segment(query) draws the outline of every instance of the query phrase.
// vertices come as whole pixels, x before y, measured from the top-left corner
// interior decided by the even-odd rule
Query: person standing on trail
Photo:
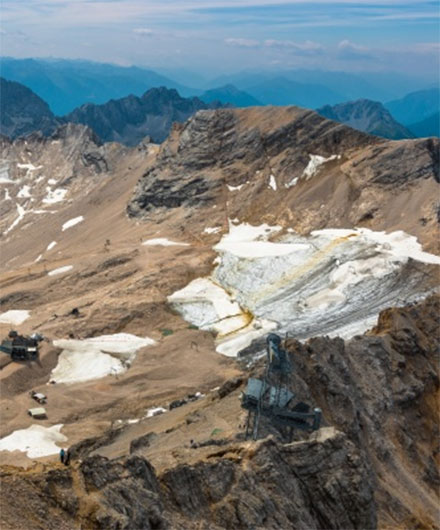
[[[60,461],[61,463],[65,463],[65,458],[66,454],[64,448],[61,448],[60,453],[59,451]]]

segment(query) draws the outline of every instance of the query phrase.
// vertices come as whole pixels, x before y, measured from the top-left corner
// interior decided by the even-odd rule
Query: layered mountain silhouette
[[[183,96],[196,95],[197,92],[151,70],[137,67],[123,67],[111,64],[98,63],[81,60],[64,60],[24,59],[2,58],[1,63],[2,77],[22,83],[30,88],[48,103],[52,111],[57,115],[63,115],[70,112],[77,107],[87,102],[98,104],[104,103],[111,99],[116,99],[132,94],[140,96],[150,88],[161,86],[177,89]]]
[[[395,119],[406,126],[422,121],[440,111],[440,88],[434,88],[413,92],[400,99],[391,101],[385,104],[385,106]]]
[[[26,86],[1,78],[1,110],[0,133],[13,139],[37,131],[46,136],[54,132],[57,127],[68,122],[86,125],[92,129],[102,141],[116,141],[132,147],[148,135],[155,143],[160,143],[167,137],[174,122],[183,122],[198,110],[222,107],[221,102],[206,103],[197,98],[182,98],[176,90],[163,87],[151,89],[140,98],[132,95],[100,105],[88,104],[83,105],[64,117],[56,117],[51,111],[47,103]]]
[[[282,76],[260,80],[255,79],[256,83],[248,88],[247,92],[266,105],[275,105],[279,106],[294,105],[314,109],[327,103],[332,104],[345,100],[343,95],[323,85],[308,83],[300,83]]]
[[[199,98],[208,103],[219,101],[223,103],[228,103],[238,107],[260,106],[263,104],[251,95],[244,91],[239,90],[233,84],[228,84],[221,87],[212,89],[205,92]]]
[[[319,114],[327,118],[343,123],[361,131],[367,132],[374,135],[390,139],[398,139],[413,138],[414,134],[394,119],[388,111],[381,103],[372,101],[365,99],[344,103],[333,106],[327,105],[317,110]]]
[[[131,95],[118,99],[113,99],[102,104],[85,103],[63,117],[56,117],[44,100],[27,87],[19,83],[1,79],[1,112],[0,133],[13,138],[38,131],[45,135],[51,134],[59,125],[69,122],[84,124],[93,129],[102,141],[116,141],[132,147],[148,135],[155,143],[161,143],[167,138],[173,122],[182,122],[199,110],[231,106],[241,107],[260,106],[269,102],[294,102],[299,98],[298,106],[313,108],[322,96],[319,87],[314,91],[304,85],[294,83],[286,79],[280,79],[273,85],[266,81],[257,86],[261,96],[260,100],[230,84],[205,92],[201,97],[183,98],[176,90],[163,87],[150,89],[140,97]],[[440,126],[434,90],[410,94],[401,102],[410,102],[409,115],[425,117],[406,126],[399,123],[381,103],[365,99],[321,107],[316,111],[325,117],[345,124],[364,132],[391,139],[400,139],[416,137],[438,136]],[[327,91],[327,97],[336,99],[340,96]],[[399,112],[396,101],[393,107]]]
[[[436,113],[414,124],[410,124],[408,128],[418,137],[440,136],[440,112],[436,112]]]
[[[34,131],[38,130],[47,135],[54,131],[60,123],[51,111],[47,103],[44,101],[31,90],[22,84],[0,78],[0,133],[11,138],[28,134]]]
[[[219,102],[207,104],[197,98],[182,98],[176,90],[162,87],[148,90],[141,98],[132,95],[116,100],[111,100],[103,105],[86,104],[76,109],[65,117],[67,121],[84,124],[92,128],[103,141],[115,141],[129,145],[135,145],[146,136],[150,136],[154,142],[160,143],[167,137],[173,122],[183,122],[198,110],[222,106]]]

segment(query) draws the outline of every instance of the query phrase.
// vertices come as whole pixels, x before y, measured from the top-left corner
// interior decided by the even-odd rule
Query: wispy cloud
[[[418,55],[408,69],[419,63],[425,70],[438,68],[438,55],[440,51],[437,46],[439,21],[437,1],[432,0],[246,0],[1,0],[3,29],[7,32],[2,34],[2,53],[17,56],[56,56],[77,57],[79,53],[87,54],[85,58],[141,64],[171,64],[173,60],[190,68],[197,63],[200,72],[205,68],[255,68],[272,64],[297,65],[308,68],[338,68],[342,66],[355,70],[358,62],[369,67],[392,68],[394,64],[405,70],[405,56]],[[161,41],[159,46],[149,47],[136,44],[153,36]],[[23,31],[30,39],[16,38],[18,31]],[[77,43],[88,43],[90,48],[80,50]],[[403,60],[393,61],[400,54]],[[38,46],[29,43],[38,42]]]
[[[153,36],[154,32],[152,29],[148,28],[134,28],[132,31],[134,34],[144,36]]]
[[[338,58],[344,60],[372,60],[375,58],[369,52],[369,48],[352,42],[347,39],[340,41],[337,47],[338,49]]]
[[[230,46],[234,46],[244,48],[256,48],[260,46],[260,42],[256,40],[251,39],[239,38],[227,38],[226,40],[225,38],[225,43]]]
[[[290,40],[282,40],[268,39],[264,41],[264,46],[271,48],[275,48],[284,49],[296,52],[296,53],[306,55],[321,55],[324,51],[324,47],[320,44],[316,42],[308,40],[302,43],[295,42]]]

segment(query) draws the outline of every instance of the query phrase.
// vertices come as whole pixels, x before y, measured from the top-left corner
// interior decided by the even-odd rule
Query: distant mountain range
[[[1,113],[0,132],[12,138],[25,135],[37,130],[46,135],[51,133],[61,124],[68,122],[80,123],[89,126],[104,141],[115,141],[129,145],[135,145],[147,135],[155,142],[161,143],[168,135],[173,122],[182,122],[199,110],[231,105],[241,107],[264,105],[271,101],[278,105],[287,104],[292,100],[302,99],[301,106],[313,108],[325,92],[317,85],[308,87],[280,77],[272,85],[266,80],[254,86],[253,92],[260,94],[260,99],[245,91],[237,89],[234,85],[227,85],[204,92],[200,97],[183,98],[176,90],[163,87],[149,89],[140,97],[132,95],[110,100],[101,104],[85,103],[62,117],[56,117],[45,101],[30,89],[17,82],[1,79]],[[415,116],[425,118],[413,121],[406,126],[401,123],[380,103],[365,99],[322,106],[316,111],[324,117],[341,122],[359,130],[390,139],[397,139],[438,135],[440,127],[438,109],[438,90],[427,90],[409,94],[401,100],[396,100],[388,104],[398,114],[403,107],[407,109],[407,121]],[[326,94],[330,101],[341,97],[327,89]]]
[[[40,131],[45,135],[51,134],[60,123],[56,118],[45,101],[44,101],[31,90],[22,84],[0,78],[0,133],[7,136],[14,138],[18,136],[26,135],[36,130]]]
[[[440,112],[436,112],[438,113],[433,114],[421,121],[413,124],[410,124],[408,128],[418,137],[424,137],[435,136],[440,137]]]
[[[197,111],[202,109],[215,108],[222,106],[218,101],[208,104],[197,98],[181,98],[176,90],[162,87],[150,89],[140,98],[132,95],[116,100],[111,100],[103,105],[87,104],[83,105],[64,117],[67,121],[86,125],[93,129],[103,141],[116,141],[131,146],[135,145],[148,134],[155,143],[161,143],[168,135],[173,122],[184,122]]]
[[[432,88],[432,89],[417,91],[408,94],[403,98],[386,103],[385,106],[397,121],[407,126],[411,124],[419,122],[428,118],[434,114],[439,112],[440,108],[440,88]]]
[[[116,141],[130,146],[135,145],[147,135],[155,142],[160,143],[167,137],[174,122],[183,122],[198,110],[222,107],[220,102],[206,103],[197,98],[181,98],[176,90],[162,87],[150,89],[140,98],[132,95],[116,100],[111,100],[101,105],[85,104],[63,117],[56,117],[45,102],[28,88],[20,84],[0,78],[1,99],[0,133],[13,139],[19,136],[24,136],[38,130],[44,135],[49,135],[59,126],[68,122],[87,125],[104,141]]]
[[[261,106],[264,104],[246,92],[239,90],[232,84],[227,84],[225,86],[209,90],[203,93],[199,98],[207,103],[211,103],[217,101],[227,104],[231,104],[237,107]]]
[[[98,104],[105,103],[111,99],[117,99],[132,94],[140,96],[150,88],[162,86],[177,89],[182,96],[195,95],[202,92],[188,88],[151,70],[134,67],[122,67],[115,65],[96,63],[86,61],[23,59],[1,58],[1,74],[4,78],[22,83],[31,89],[39,96],[48,103],[53,113],[57,115],[63,115],[88,102]]]
[[[378,136],[390,139],[396,139],[414,138],[414,134],[394,119],[388,111],[381,103],[363,99],[359,100],[340,104],[333,106],[327,105],[317,110],[320,115],[329,119],[343,123],[353,128]]]
[[[222,103],[231,103],[237,106],[252,106],[258,104],[253,100],[266,105],[297,105],[315,109],[328,104],[334,104],[361,99],[367,99],[392,104],[406,94],[431,85],[432,81],[395,74],[333,72],[318,70],[296,70],[248,71],[218,77],[209,81],[196,74],[183,70],[163,70],[163,74],[146,68],[136,67],[125,67],[82,60],[50,59],[26,59],[0,58],[1,74],[4,78],[24,84],[49,104],[51,111],[56,115],[63,115],[86,103],[102,104],[112,99],[119,99],[131,94],[140,97],[150,88],[162,86],[176,89],[182,97],[197,96],[207,102],[212,102],[215,95]],[[429,116],[419,115],[404,122],[388,108],[396,120],[407,125]],[[246,92],[245,96],[236,92]],[[439,109],[435,107],[431,114]]]

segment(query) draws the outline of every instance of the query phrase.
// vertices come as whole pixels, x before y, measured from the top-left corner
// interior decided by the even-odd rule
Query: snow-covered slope
[[[230,224],[230,232],[214,247],[220,253],[220,261],[209,279],[196,279],[185,288],[169,297],[169,301],[191,324],[217,332],[217,352],[234,355],[273,328],[283,334],[287,333],[299,339],[320,335],[339,336],[349,338],[366,330],[374,324],[380,311],[387,306],[406,303],[422,297],[431,290],[426,280],[426,272],[430,265],[440,265],[440,257],[423,252],[416,238],[402,232],[387,233],[361,229],[326,229],[312,232],[307,238],[294,233],[287,233],[275,242],[267,241],[270,235],[280,231],[281,227],[238,225]]]

